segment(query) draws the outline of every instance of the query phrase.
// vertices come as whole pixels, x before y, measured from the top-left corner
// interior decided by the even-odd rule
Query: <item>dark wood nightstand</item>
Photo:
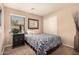
[[[14,48],[20,46],[25,45],[24,38],[25,40],[24,34],[13,34],[13,46],[12,47]]]

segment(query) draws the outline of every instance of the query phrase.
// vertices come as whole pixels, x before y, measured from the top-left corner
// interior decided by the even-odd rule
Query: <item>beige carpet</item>
[[[7,55],[35,55],[35,52],[32,50],[34,49],[32,49],[27,45],[23,46],[22,46],[12,49],[14,48],[10,47],[5,48],[4,53],[2,54]]]
[[[61,46],[55,51],[50,54],[52,55],[79,55],[79,52],[76,52],[73,48],[63,45]]]
[[[24,45],[26,46],[23,46],[12,49],[12,47],[9,47],[5,48],[4,53],[4,55],[35,55],[35,53],[28,45]],[[74,51],[74,49],[63,45],[61,46],[53,52],[51,50],[52,53],[49,55],[79,55],[79,52]]]

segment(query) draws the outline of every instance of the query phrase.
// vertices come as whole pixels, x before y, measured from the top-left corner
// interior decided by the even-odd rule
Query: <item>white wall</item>
[[[44,33],[53,34],[57,34],[57,16],[47,15],[49,16],[45,16],[43,22],[43,31]]]
[[[4,13],[2,4],[0,4],[0,7],[2,10],[1,22],[0,31],[0,54],[4,53],[2,51],[4,38]]]

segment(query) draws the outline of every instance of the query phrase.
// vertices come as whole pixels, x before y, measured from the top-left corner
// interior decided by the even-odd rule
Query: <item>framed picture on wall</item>
[[[16,34],[19,33],[24,33],[25,31],[25,17],[16,15],[11,15],[11,29],[12,33]]]
[[[39,29],[39,20],[29,18],[28,21],[28,29]]]

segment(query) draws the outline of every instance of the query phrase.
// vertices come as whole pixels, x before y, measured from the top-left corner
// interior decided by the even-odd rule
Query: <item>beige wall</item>
[[[71,47],[74,47],[74,36],[76,31],[75,26],[74,20],[72,16],[73,13],[77,10],[78,10],[79,7],[77,6],[67,6],[69,7],[64,7],[64,8],[57,11],[53,13],[52,13],[48,15],[53,15],[50,17],[57,16],[58,26],[58,36],[59,34],[62,38],[63,44],[67,45]],[[53,23],[54,23],[54,22],[53,21]],[[52,25],[51,24],[51,26],[52,26]],[[44,26],[44,28],[45,28],[45,27]],[[48,29],[49,29],[49,28],[48,27]],[[52,28],[52,30],[53,30],[53,29]]]
[[[11,13],[12,14],[24,16],[26,18],[25,21],[26,21],[25,24],[25,29],[26,31],[30,31],[34,33],[42,33],[42,17],[37,15],[32,14],[21,11],[13,9],[6,7],[4,9],[5,13],[5,17],[4,20],[5,18],[4,24],[5,22],[4,26],[5,24],[5,39],[8,40],[9,40],[10,36],[10,32],[9,34],[11,28],[10,25],[10,21],[11,23],[10,18]],[[28,22],[27,24],[28,20],[27,19],[29,18],[38,19],[39,21],[39,29],[33,29],[35,30],[29,29],[28,28]]]

